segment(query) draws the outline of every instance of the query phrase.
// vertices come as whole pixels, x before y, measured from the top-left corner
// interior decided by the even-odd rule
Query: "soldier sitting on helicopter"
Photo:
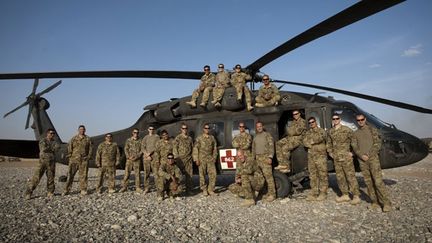
[[[279,91],[279,89],[272,83],[270,83],[270,80],[269,75],[265,75],[262,77],[263,85],[260,87],[258,95],[255,99],[256,103],[255,104],[256,107],[260,107],[277,106],[281,98]]]
[[[193,108],[197,107],[196,106],[196,101],[200,94],[201,93],[203,93],[202,99],[200,105],[200,106],[205,107],[207,104],[210,94],[215,84],[215,76],[214,74],[210,72],[210,66],[205,64],[204,69],[205,74],[201,77],[201,81],[199,87],[195,90],[193,92],[192,96],[191,101],[187,102],[186,103],[190,105]]]

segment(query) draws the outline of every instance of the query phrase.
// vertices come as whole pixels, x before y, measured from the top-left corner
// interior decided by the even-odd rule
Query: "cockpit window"
[[[209,123],[210,131],[209,133],[214,136],[217,141],[219,147],[220,146],[224,146],[225,142],[225,138],[224,133],[225,135],[224,128],[224,123],[222,122],[212,122],[214,123]]]
[[[347,126],[353,130],[353,131],[357,131],[358,127],[356,119],[356,115],[361,113],[362,115],[363,113],[366,118],[368,123],[375,127],[379,129],[386,126],[386,124],[381,121],[377,118],[370,114],[358,108],[358,112],[356,112],[350,109],[334,109],[333,112],[339,114],[342,120],[341,119],[341,124]]]
[[[368,123],[373,125],[378,129],[383,128],[381,127],[386,127],[389,125],[387,124],[386,124],[378,118],[369,113],[368,113],[364,111],[359,108],[359,113],[363,113],[366,118]]]
[[[237,120],[233,121],[232,132],[232,138],[240,133],[239,128],[239,124],[240,122],[244,122],[246,127],[245,130],[248,133],[253,136],[255,135],[255,127],[254,120],[250,119],[246,119],[248,120]]]

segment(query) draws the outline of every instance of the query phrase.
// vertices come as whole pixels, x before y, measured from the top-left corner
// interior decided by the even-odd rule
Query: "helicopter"
[[[254,125],[257,121],[263,122],[266,129],[276,141],[284,136],[286,126],[292,119],[291,114],[292,110],[300,110],[304,118],[312,116],[317,118],[319,126],[327,130],[331,127],[331,114],[336,113],[340,114],[343,123],[356,130],[354,119],[355,114],[360,113],[365,114],[370,124],[379,129],[383,142],[383,148],[380,154],[381,165],[384,169],[402,166],[417,162],[427,156],[427,148],[421,140],[379,120],[350,102],[336,100],[331,97],[324,97],[319,94],[308,94],[296,92],[281,91],[281,103],[275,107],[256,108],[251,112],[245,110],[244,103],[237,102],[235,91],[231,86],[226,91],[222,100],[222,109],[216,109],[211,103],[204,108],[199,107],[193,109],[186,104],[190,97],[176,98],[164,102],[148,105],[144,108],[145,112],[141,116],[131,127],[112,133],[115,141],[122,147],[125,141],[130,135],[133,128],[137,128],[144,132],[149,125],[155,126],[159,131],[166,130],[171,134],[177,134],[182,122],[194,129],[190,134],[193,138],[198,135],[203,124],[208,123],[218,142],[219,149],[230,149],[233,136],[238,132],[237,126],[240,121],[244,122],[253,136],[255,132]],[[36,93],[40,79],[67,78],[150,78],[185,79],[200,79],[202,72],[182,71],[86,71],[82,72],[59,72],[0,74],[0,79],[35,79],[32,91],[24,103],[6,114],[6,116],[25,106],[30,106],[26,122],[26,128],[30,127],[30,117],[34,117],[32,126],[37,140],[43,136],[47,128],[55,128],[46,111],[50,106],[48,101],[42,96],[60,85],[61,81],[55,83],[41,92]],[[254,88],[256,82],[260,82],[262,78],[260,69],[274,60],[299,47],[314,40],[376,13],[402,2],[398,0],[389,0],[385,1],[361,1],[311,28],[284,43],[245,67],[244,71],[252,74],[253,79],[250,83],[254,97],[257,93]],[[291,183],[307,177],[307,157],[304,147],[299,147],[291,155],[292,170],[288,175],[275,171],[275,178],[278,196],[282,197],[287,195],[291,190]],[[273,83],[295,85],[320,89],[377,102],[422,113],[432,114],[432,110],[404,103],[339,89],[303,83],[274,79]],[[37,141],[0,140],[0,154],[17,157],[37,157],[38,151]],[[58,161],[67,165],[66,146],[57,134],[56,139],[63,144]],[[104,141],[104,135],[92,137],[93,144],[98,144]],[[329,171],[333,171],[332,160],[328,160]],[[221,161],[217,164],[220,171],[226,162]],[[94,161],[90,161],[89,167],[95,167]],[[232,171],[234,166],[227,169]]]

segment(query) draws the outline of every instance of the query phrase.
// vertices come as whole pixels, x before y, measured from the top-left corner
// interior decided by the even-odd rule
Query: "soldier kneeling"
[[[167,156],[167,163],[161,163],[159,170],[159,174],[158,172],[160,178],[158,188],[158,200],[161,201],[164,199],[164,193],[165,191],[170,198],[174,198],[174,196],[177,196],[183,192],[184,187],[181,182],[182,182],[183,176],[179,167],[175,163],[174,156],[171,152]]]

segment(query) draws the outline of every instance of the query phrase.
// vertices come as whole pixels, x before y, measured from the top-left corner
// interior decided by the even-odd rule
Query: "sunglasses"
[[[189,128],[185,127],[180,128],[183,130],[187,130]]]
[[[133,134],[138,134],[139,132],[134,131]]]
[[[332,120],[340,120],[340,118],[338,117],[336,118],[332,118]]]
[[[245,126],[239,126],[239,128],[245,128]]]
[[[293,113],[293,115],[297,115],[301,113],[296,112],[298,113]]]
[[[49,134],[55,135],[55,133],[53,132],[49,132]]]
[[[204,129],[211,129],[208,127],[204,127]]]
[[[172,157],[168,157],[167,159],[171,160],[175,158]]]
[[[307,123],[312,124],[316,122],[314,121],[311,121]]]
[[[361,119],[357,119],[357,121],[365,121],[365,118]]]
[[[266,78],[261,80],[265,81],[268,81],[270,79]]]

